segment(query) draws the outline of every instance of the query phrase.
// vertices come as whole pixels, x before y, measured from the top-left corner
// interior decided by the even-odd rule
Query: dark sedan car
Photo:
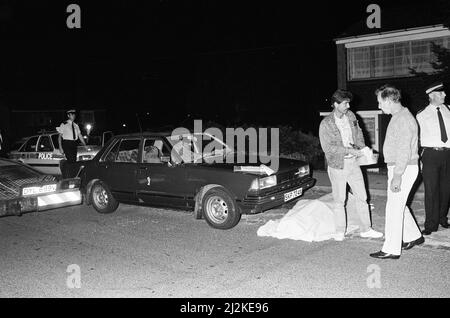
[[[80,190],[80,178],[66,179],[62,179],[58,177],[44,174],[24,164],[10,160],[0,159],[0,216],[15,215],[20,215],[24,213],[45,210],[73,205],[81,204],[82,198]]]
[[[313,186],[315,181],[310,175],[309,164],[296,160],[280,159],[278,172],[266,173],[267,167],[256,164],[234,164],[212,160],[236,155],[232,149],[220,140],[215,140],[222,145],[222,149],[207,153],[198,148],[196,140],[205,134],[192,134],[188,137],[193,141],[186,147],[180,145],[180,137],[162,133],[144,133],[116,136],[91,160],[77,163],[81,168],[82,188],[86,193],[86,202],[93,205],[99,213],[110,213],[117,209],[119,202],[142,205],[190,209],[194,209],[196,218],[205,218],[208,224],[215,228],[226,229],[234,227],[239,221],[242,214],[254,214],[268,210],[300,197],[305,190]],[[217,139],[213,136],[208,135],[207,139]]]

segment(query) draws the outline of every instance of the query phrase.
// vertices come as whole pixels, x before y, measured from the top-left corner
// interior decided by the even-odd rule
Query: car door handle
[[[139,167],[139,170],[143,171],[147,170],[147,167]]]

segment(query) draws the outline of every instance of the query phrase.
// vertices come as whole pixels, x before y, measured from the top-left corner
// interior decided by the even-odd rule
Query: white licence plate
[[[57,185],[55,184],[51,184],[49,185],[45,185],[41,187],[29,187],[23,188],[22,195],[24,196],[40,194],[47,193],[55,192],[57,187]]]
[[[284,201],[286,202],[298,197],[302,195],[302,193],[303,189],[301,188],[294,190],[290,192],[284,194]]]

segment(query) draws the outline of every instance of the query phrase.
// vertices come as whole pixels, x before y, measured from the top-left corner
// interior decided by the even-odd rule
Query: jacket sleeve
[[[396,129],[398,141],[396,148],[396,152],[394,174],[402,176],[409,162],[411,153],[412,152],[411,145],[411,141],[414,137],[413,134],[414,134],[413,130],[409,124],[410,123],[401,123]]]
[[[327,154],[339,154],[346,155],[347,153],[347,149],[341,144],[332,143],[333,137],[336,138],[335,136],[333,136],[325,121],[323,119],[322,121],[319,128],[319,137],[321,146],[323,151]]]
[[[354,131],[356,136],[355,136],[354,144],[360,148],[362,148],[366,147],[363,133],[355,114],[352,112],[350,112],[349,119],[351,121],[350,123],[352,127],[352,131]]]
[[[357,140],[355,141],[357,146],[361,148],[362,148],[366,147],[364,138],[362,130],[357,122],[356,120],[356,122]]]

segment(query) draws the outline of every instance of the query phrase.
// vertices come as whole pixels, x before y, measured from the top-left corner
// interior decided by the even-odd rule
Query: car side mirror
[[[162,156],[161,158],[161,162],[166,163],[170,163],[171,159],[169,156]]]
[[[172,167],[174,166],[171,161],[171,157],[169,156],[163,156],[160,158],[162,163],[166,163],[168,167]]]

